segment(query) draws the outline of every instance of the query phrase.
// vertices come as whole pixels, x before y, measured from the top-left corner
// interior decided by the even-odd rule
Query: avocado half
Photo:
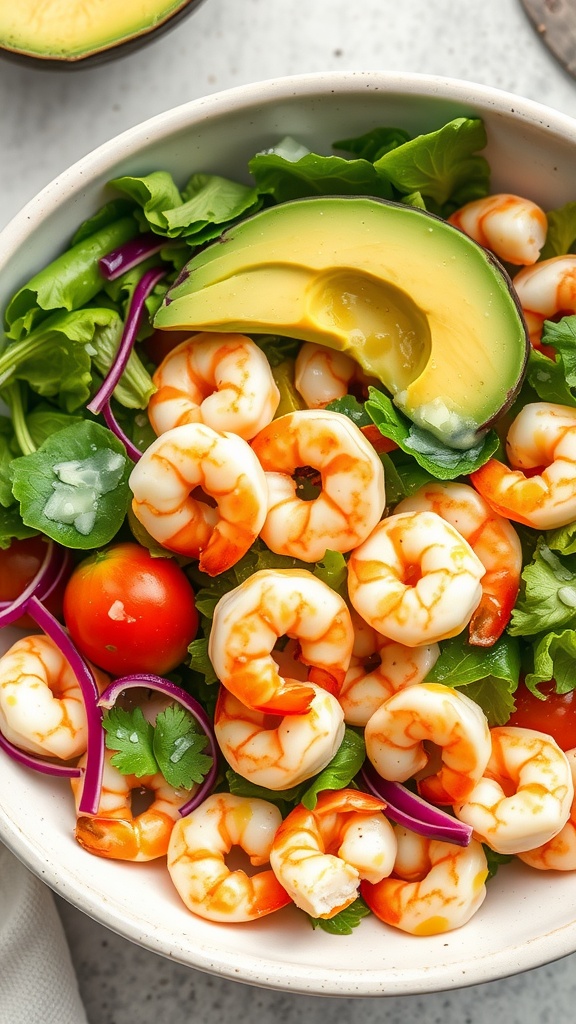
[[[316,342],[348,353],[389,391],[398,407],[410,418],[452,447],[466,449],[477,443],[498,415],[511,404],[523,379],[529,348],[526,326],[509,276],[491,254],[445,220],[410,206],[371,198],[330,196],[298,200],[266,209],[225,232],[220,240],[194,257],[170,290],[154,321],[157,328],[275,334]]]
[[[43,66],[75,66],[105,61],[137,48],[154,36],[171,27],[190,14],[204,0],[83,0],[79,2],[70,0],[14,0],[13,3],[0,4],[0,53],[19,62],[34,63],[43,62]]]

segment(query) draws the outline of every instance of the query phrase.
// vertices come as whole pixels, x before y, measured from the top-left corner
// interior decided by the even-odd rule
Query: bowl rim
[[[446,101],[517,115],[528,125],[538,125],[576,141],[576,120],[540,103],[497,88],[451,77],[405,72],[365,71],[320,72],[257,81],[225,89],[181,104],[141,122],[95,148],[50,181],[0,230],[0,269],[49,214],[54,213],[98,177],[148,143],[161,141],[197,121],[235,112],[261,104],[269,105],[286,98],[325,96],[327,84],[332,91],[363,94],[368,90],[382,91],[383,95],[430,95]],[[493,953],[480,952],[474,960],[442,966],[441,972],[400,969],[388,975],[337,966],[332,970],[274,962],[274,977],[270,977],[270,965],[238,950],[232,967],[226,954],[219,960],[217,951],[198,946],[193,964],[186,957],[182,962],[199,970],[236,981],[279,990],[322,995],[353,996],[407,995],[447,990],[504,978],[557,960],[576,951],[576,919],[533,940]],[[0,839],[32,871],[60,895],[97,922],[153,952],[178,960],[177,952],[167,948],[160,935],[143,935],[138,917],[128,919],[102,900],[96,900],[80,878],[70,877],[64,883],[55,865],[43,859],[43,852],[7,818],[0,805]]]

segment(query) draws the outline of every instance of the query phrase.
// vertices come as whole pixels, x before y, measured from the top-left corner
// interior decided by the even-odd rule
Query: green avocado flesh
[[[476,444],[499,413],[511,403],[522,381],[529,345],[524,322],[508,276],[488,252],[445,221],[413,207],[369,198],[319,197],[291,202],[267,209],[227,231],[218,242],[191,259],[154,319],[156,328],[276,334],[314,342],[349,353],[368,374],[379,379],[405,414],[454,448],[468,448]]]
[[[0,0],[0,46],[12,53],[53,60],[74,61],[118,45],[155,29],[188,5],[191,0],[42,0]]]

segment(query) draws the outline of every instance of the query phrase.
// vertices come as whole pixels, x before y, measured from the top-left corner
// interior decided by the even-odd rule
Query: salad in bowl
[[[332,93],[321,75],[261,87],[234,91],[175,111],[156,137],[146,125],[87,159],[91,194],[81,197],[84,169],[73,169],[40,197],[36,224],[9,224],[0,377],[2,456],[0,506],[0,743],[4,778],[0,818],[4,840],[65,897],[129,937],[200,968],[267,985],[343,994],[414,991],[471,983],[524,968],[576,949],[576,926],[566,897],[576,866],[576,720],[574,716],[576,445],[575,203],[558,129],[541,129],[535,105],[510,113],[503,94],[434,79],[342,75]],[[559,182],[552,187],[539,150],[543,130]],[[506,147],[517,148],[519,169],[506,160]],[[335,972],[339,948],[352,966]]]

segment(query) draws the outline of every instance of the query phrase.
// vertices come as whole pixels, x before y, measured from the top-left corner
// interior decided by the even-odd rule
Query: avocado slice
[[[0,4],[0,52],[7,56],[26,61],[39,60],[64,65],[81,61],[93,62],[115,55],[119,46],[123,52],[144,42],[152,32],[156,33],[174,25],[180,18],[190,13],[203,0],[85,0],[81,3],[68,3],[63,5],[62,0],[45,0],[40,4],[35,0],[15,0],[15,2]]]
[[[496,417],[511,404],[523,379],[529,347],[525,323],[509,277],[492,255],[447,221],[414,207],[371,198],[330,196],[303,199],[269,208],[225,231],[220,240],[193,257],[169,292],[155,319],[156,328],[279,334],[319,343],[349,353],[369,375],[378,378],[407,416],[452,447],[465,449],[476,445]]]

